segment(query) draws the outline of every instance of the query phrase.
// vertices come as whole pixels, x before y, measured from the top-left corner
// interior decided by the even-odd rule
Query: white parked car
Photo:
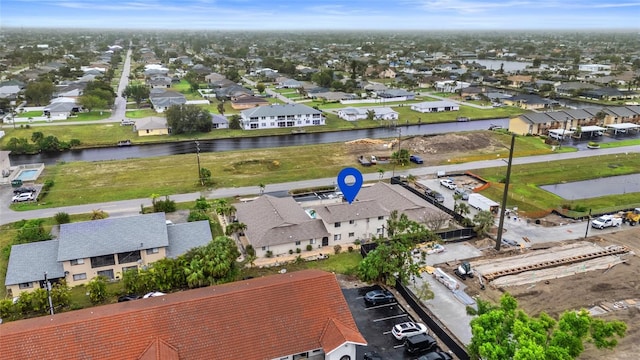
[[[13,203],[18,202],[33,201],[35,200],[35,196],[34,193],[28,192],[30,193],[23,193],[13,196],[12,201]]]
[[[592,228],[603,229],[607,227],[618,226],[622,225],[622,218],[618,217],[615,217],[611,215],[604,215],[592,221]]]
[[[441,179],[440,181],[440,185],[452,190],[456,189],[456,184],[450,179]]]
[[[165,293],[154,291],[155,292],[150,292],[144,295],[143,298],[157,297],[166,295]]]
[[[440,253],[445,251],[445,247],[443,245],[439,244],[435,244],[432,248],[427,251],[427,254],[433,254]]]
[[[393,336],[398,340],[403,340],[404,338],[420,334],[427,334],[427,329],[426,325],[420,323],[410,322],[406,322],[398,324],[393,327],[392,332]]]

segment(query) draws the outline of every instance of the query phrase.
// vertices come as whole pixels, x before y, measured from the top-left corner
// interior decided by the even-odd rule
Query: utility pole
[[[584,237],[585,239],[587,238],[590,224],[591,217],[592,211],[592,209],[589,209],[589,214],[588,216],[586,228]]]
[[[501,246],[504,221],[505,213],[507,202],[507,198],[509,187],[513,154],[515,142],[515,134],[512,134],[511,144],[510,149],[508,163],[507,168],[507,172],[505,180],[505,185],[500,212],[499,223],[497,233],[495,249],[499,251]]]
[[[401,147],[401,128],[399,128],[397,129],[398,133],[398,149],[396,159],[393,159],[392,178],[395,177],[395,170],[396,164],[399,160],[400,153]]]
[[[204,186],[204,182],[202,177],[201,170],[200,157],[200,153],[199,142],[195,140],[197,158],[198,172],[198,178],[201,184],[201,186]]]
[[[48,299],[49,304],[50,314],[52,317],[54,315],[54,311],[51,294],[51,285],[48,280],[47,276],[47,272],[44,272],[44,283],[46,288]]]

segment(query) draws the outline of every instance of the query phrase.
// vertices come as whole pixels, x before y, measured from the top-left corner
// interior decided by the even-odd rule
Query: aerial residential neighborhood
[[[637,290],[640,208],[640,38],[635,23],[638,4],[575,2],[569,10],[525,3],[346,3],[324,0],[311,4],[240,2],[159,2],[73,4],[37,1],[3,3],[0,55],[0,276],[0,354],[8,358],[371,360],[385,359],[460,360],[636,358],[639,337],[633,326],[640,301]]]

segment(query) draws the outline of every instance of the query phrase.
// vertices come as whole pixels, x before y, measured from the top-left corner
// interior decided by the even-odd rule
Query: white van
[[[549,137],[550,137],[557,140],[562,140],[563,138],[562,134],[561,134],[554,132],[550,132],[548,133]]]

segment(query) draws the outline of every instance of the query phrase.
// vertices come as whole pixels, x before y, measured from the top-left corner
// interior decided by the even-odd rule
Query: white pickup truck
[[[620,226],[622,223],[622,218],[618,217],[615,217],[611,215],[603,215],[592,221],[592,226],[593,228],[602,229],[608,227],[616,226]]]

